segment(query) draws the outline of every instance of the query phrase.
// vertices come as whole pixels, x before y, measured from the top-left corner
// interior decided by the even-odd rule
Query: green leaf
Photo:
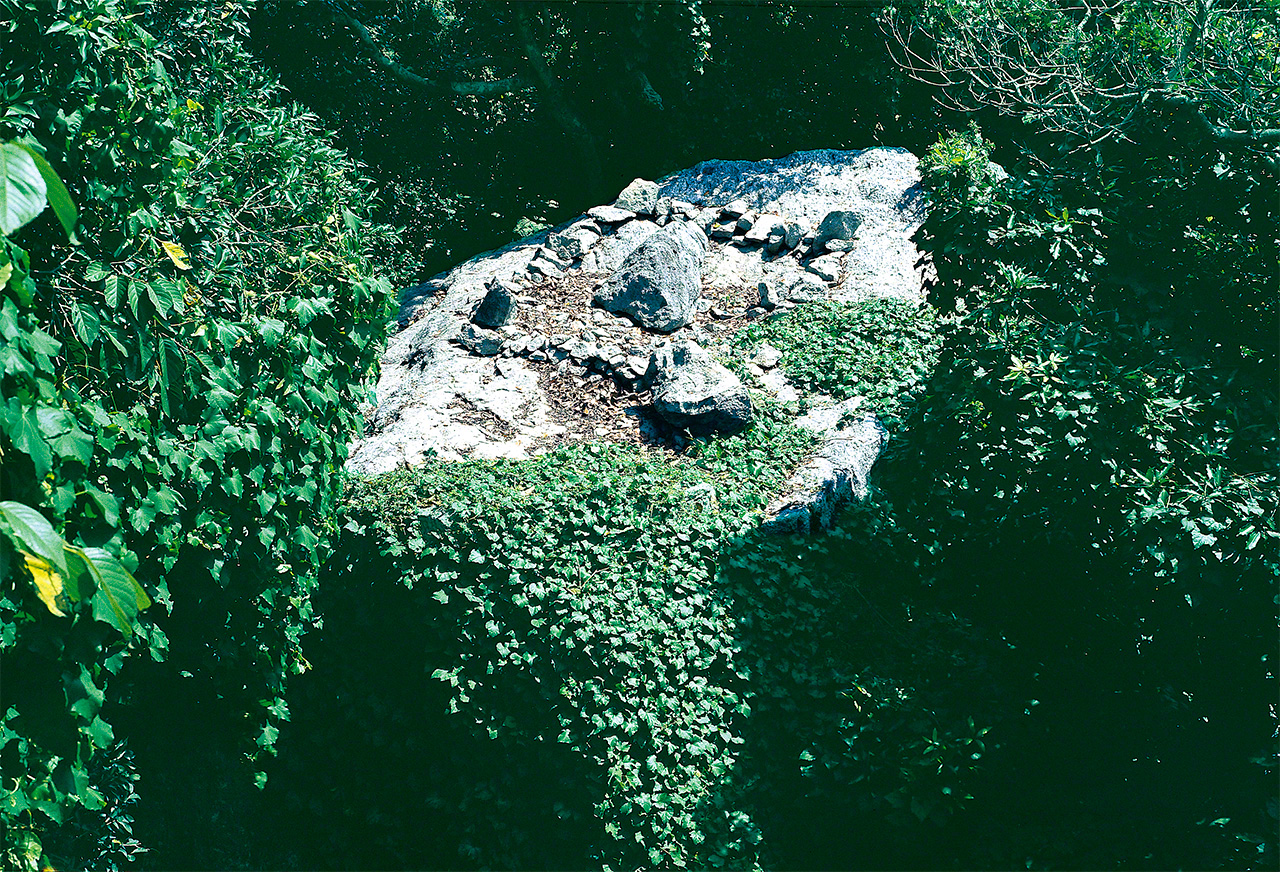
[[[113,308],[119,307],[125,294],[127,286],[127,279],[121,276],[115,275],[110,275],[106,277],[104,287],[104,294],[107,304]]]
[[[35,161],[27,149],[12,143],[0,144],[0,234],[8,236],[37,217],[45,208],[47,191],[46,184]]]
[[[24,410],[10,430],[9,435],[15,447],[30,456],[38,478],[42,479],[50,472],[52,465],[52,454],[42,435],[35,409],[29,407]]]
[[[12,533],[18,540],[22,547],[35,553],[58,568],[64,576],[69,570],[64,556],[65,542],[49,522],[38,511],[24,504],[11,501],[0,502],[0,513],[8,524]]]
[[[182,311],[182,289],[178,283],[169,279],[162,278],[151,281],[147,285],[148,295],[161,317],[167,317],[171,311]]]
[[[127,638],[133,633],[138,612],[148,607],[151,602],[145,591],[119,561],[108,552],[100,548],[88,548],[83,550],[98,587],[92,601],[94,618],[112,624]]]
[[[77,209],[65,185],[44,156],[25,145],[14,143],[20,148],[26,151],[32,158],[45,184],[48,203],[52,208],[71,242],[77,242],[74,231],[77,219]]]

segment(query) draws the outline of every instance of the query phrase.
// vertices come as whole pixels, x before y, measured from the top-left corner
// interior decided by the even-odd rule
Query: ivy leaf
[[[15,447],[29,456],[33,462],[37,477],[42,479],[50,472],[52,464],[52,454],[42,435],[35,409],[27,407],[10,427],[9,436]]]
[[[32,551],[64,573],[68,571],[63,553],[65,543],[52,526],[38,511],[24,504],[11,501],[0,502],[0,513],[8,524],[12,533],[24,550]]]
[[[0,144],[0,234],[8,236],[37,217],[47,205],[47,186],[35,161],[27,150],[13,143]]]
[[[84,552],[88,567],[99,587],[92,600],[94,618],[111,624],[127,638],[134,632],[137,613],[151,605],[151,601],[144,590],[122,564],[108,552],[100,548],[86,548]]]

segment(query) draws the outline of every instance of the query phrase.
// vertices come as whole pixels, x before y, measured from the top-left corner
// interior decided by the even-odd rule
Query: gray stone
[[[826,246],[831,242],[842,242],[851,240],[862,222],[858,214],[850,210],[837,209],[829,212],[817,227],[813,247],[814,251],[831,250]]]
[[[495,331],[482,328],[472,324],[465,324],[457,338],[458,344],[476,354],[487,357],[497,355],[502,349],[504,343],[500,334]]]
[[[630,220],[636,217],[635,211],[605,205],[593,207],[585,213],[590,217],[604,224],[619,224]]]
[[[639,215],[655,215],[657,202],[659,195],[659,186],[654,182],[638,178],[630,183],[620,194],[613,205],[617,208],[634,212]]]
[[[700,210],[696,205],[682,200],[674,199],[671,202],[671,211],[673,215],[678,215],[687,219],[692,219],[696,218]]]
[[[594,244],[599,241],[601,234],[594,222],[584,221],[573,225],[562,231],[549,235],[547,241],[547,247],[564,261],[572,261],[581,259]]]
[[[635,249],[596,293],[595,301],[606,310],[628,316],[643,328],[669,333],[692,321],[701,291],[701,263],[707,249],[707,238],[689,222],[677,221],[660,230]]]
[[[540,257],[532,261],[529,266],[529,271],[548,278],[559,278],[563,276],[563,270],[547,260]]]
[[[772,369],[776,367],[781,358],[781,353],[777,348],[766,342],[760,346],[750,360],[763,369]]]
[[[765,213],[759,216],[744,237],[748,243],[765,244],[771,236],[777,235],[779,245],[785,236],[786,228],[784,220],[780,216]]]
[[[815,302],[829,297],[829,288],[813,274],[804,273],[797,276],[787,289],[785,299],[794,302]]]
[[[654,406],[659,415],[671,425],[697,435],[739,432],[752,424],[753,412],[748,392],[736,376],[711,358],[710,354],[692,342],[674,342],[657,351],[653,363]]]
[[[755,214],[748,212],[739,217],[735,225],[735,232],[745,234],[753,227],[755,220]]]
[[[803,237],[803,229],[799,223],[794,221],[787,221],[785,225],[785,231],[784,246],[788,249],[793,249],[797,247]]]
[[[736,228],[735,223],[717,222],[710,227],[708,234],[712,239],[729,239],[734,235]]]
[[[659,226],[654,222],[646,220],[633,220],[618,226],[614,234],[606,237],[587,254],[589,258],[594,256],[596,263],[595,271],[609,273],[616,271],[628,255],[652,235],[660,230]]]
[[[866,415],[829,435],[818,453],[803,464],[784,486],[784,495],[771,502],[765,509],[765,528],[780,532],[808,532],[814,528],[826,528],[832,525],[840,508],[851,501],[866,499],[870,471],[889,436],[875,416]]]
[[[814,258],[805,267],[806,271],[827,282],[834,282],[840,277],[843,258],[842,254],[830,254]]]
[[[721,208],[721,213],[725,218],[732,219],[736,219],[745,214],[750,208],[748,203],[743,199],[736,199]]]
[[[510,289],[496,279],[489,283],[486,294],[472,317],[472,321],[481,328],[496,329],[507,324],[513,312],[514,304]]]

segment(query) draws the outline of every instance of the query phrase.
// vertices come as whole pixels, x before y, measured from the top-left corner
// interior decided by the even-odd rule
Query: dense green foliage
[[[1276,675],[1280,415],[1280,105],[1277,1],[1131,0],[1102,7],[1023,0],[930,0],[887,12],[837,5],[314,0],[0,0],[0,822],[4,868],[1094,868],[1276,868],[1278,839]],[[807,305],[743,329],[726,353],[738,371],[765,340],[804,393],[864,397],[893,431],[868,499],[810,538],[763,533],[760,511],[816,441],[788,423],[798,410],[761,401],[753,429],[675,454],[590,444],[527,461],[439,463],[344,485],[340,470],[388,318],[389,276],[399,285],[607,199],[626,183],[705,160],[877,143],[916,149],[933,205],[917,240],[937,267],[924,309],[896,301]],[[977,124],[945,136],[934,97],[980,116]],[[370,184],[323,130],[369,165]],[[308,108],[286,102],[276,74]]]
[[[563,450],[527,462],[437,463],[353,485],[341,553],[319,598],[328,617],[309,649],[318,669],[296,682],[295,719],[283,738],[282,797],[302,814],[288,823],[316,841],[299,863],[330,868],[448,866],[522,868],[737,868],[845,856],[838,844],[814,850],[804,832],[873,832],[900,815],[909,821],[943,820],[963,803],[966,776],[983,756],[982,719],[992,717],[993,700],[980,695],[979,643],[955,620],[921,610],[910,627],[899,622],[908,588],[889,569],[889,532],[869,509],[865,525],[808,539],[756,533],[759,511],[813,442],[769,414],[752,430],[678,462],[603,445]],[[855,569],[842,555],[863,547],[884,561]],[[978,674],[963,685],[937,679],[958,669]],[[343,748],[333,766],[315,767],[310,760]],[[810,809],[805,821],[794,820],[793,804]]]
[[[217,693],[244,751],[270,750],[283,718],[285,677],[302,669],[299,638],[315,618],[308,601],[329,538],[345,441],[356,426],[361,381],[371,369],[386,315],[387,285],[370,277],[362,258],[373,240],[360,215],[365,194],[342,154],[324,145],[310,115],[278,104],[277,92],[242,51],[246,12],[237,6],[164,10],[174,27],[162,62],[156,38],[141,27],[132,4],[5,2],[0,77],[5,83],[0,139],[22,138],[44,154],[80,204],[79,245],[67,246],[47,220],[21,233],[28,254],[11,247],[3,306],[5,426],[0,433],[0,495],[38,508],[73,545],[120,556],[156,602],[134,634],[127,621],[108,627],[96,597],[62,617],[37,599],[38,578],[7,561],[3,588],[5,866],[34,869],[42,857],[39,835],[80,808],[102,808],[104,800],[89,776],[93,753],[112,744],[112,728],[97,714],[105,699],[165,697],[176,670],[198,675],[210,700]],[[128,655],[141,651],[171,666],[122,673]],[[160,727],[142,707],[127,719],[135,736]],[[57,857],[55,864],[121,860],[110,851],[101,857]]]
[[[1201,157],[1202,171],[1175,201],[1161,195],[1159,175],[1142,186],[1108,166],[1082,178],[1020,169],[1007,179],[983,170],[989,147],[972,131],[943,140],[924,162],[926,180],[940,193],[922,233],[940,274],[931,296],[940,307],[963,313],[945,328],[940,360],[907,423],[908,442],[889,472],[903,522],[932,555],[927,565],[943,597],[1005,632],[1060,681],[1070,672],[1099,678],[1154,722],[1170,721],[1216,751],[1213,764],[1234,788],[1230,796],[1206,793],[1167,813],[1189,826],[1214,822],[1237,839],[1221,847],[1209,836],[1190,846],[1178,838],[1145,849],[1157,863],[1205,865],[1274,858],[1274,783],[1276,580],[1280,575],[1277,481],[1275,288],[1277,220],[1273,186],[1263,195],[1266,167],[1257,161]],[[1139,792],[1197,770],[1205,760],[1162,735],[1134,769]],[[1139,236],[1122,216],[1157,210]],[[1083,844],[1047,862],[1070,864]],[[1201,244],[1202,227],[1220,241],[1212,247]],[[1111,848],[1122,859],[1141,841]]]
[[[936,353],[937,318],[931,310],[908,301],[891,298],[877,298],[854,304],[823,302],[786,312],[737,333],[734,344],[742,347],[765,340],[781,352],[780,364],[789,379],[805,391],[821,393],[840,400],[861,395],[868,401],[866,411],[875,411],[883,417],[897,416],[903,396],[919,383],[931,367]]]

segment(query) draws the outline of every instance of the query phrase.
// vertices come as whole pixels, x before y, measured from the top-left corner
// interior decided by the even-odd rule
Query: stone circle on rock
[[[717,355],[728,353],[733,333],[770,312],[758,302],[774,303],[775,311],[821,299],[855,301],[878,295],[919,301],[929,269],[912,240],[926,207],[914,156],[901,149],[877,148],[859,152],[813,151],[767,161],[707,161],[656,182],[636,180],[614,205],[593,207],[586,214],[474,258],[401,293],[400,330],[389,338],[365,434],[352,447],[347,469],[361,475],[381,473],[434,456],[446,459],[527,457],[582,438],[680,445],[657,410],[658,352],[689,341]],[[700,236],[687,273],[701,276],[682,325],[665,335],[631,317],[592,308],[593,297],[646,242],[660,233]],[[763,348],[742,366],[753,377],[740,395],[749,404],[754,390],[788,403],[802,397]],[[793,517],[807,494],[836,493],[839,478],[864,481],[875,451],[854,452],[852,472],[840,473],[842,460],[810,471],[834,484],[796,486]],[[510,292],[513,308],[497,331],[472,321],[496,281]],[[848,239],[818,241],[819,228],[832,212],[850,213],[858,222]],[[849,243],[847,252],[828,253],[830,242]],[[807,517],[821,519],[826,510],[818,506]],[[777,288],[760,298],[760,283]]]

